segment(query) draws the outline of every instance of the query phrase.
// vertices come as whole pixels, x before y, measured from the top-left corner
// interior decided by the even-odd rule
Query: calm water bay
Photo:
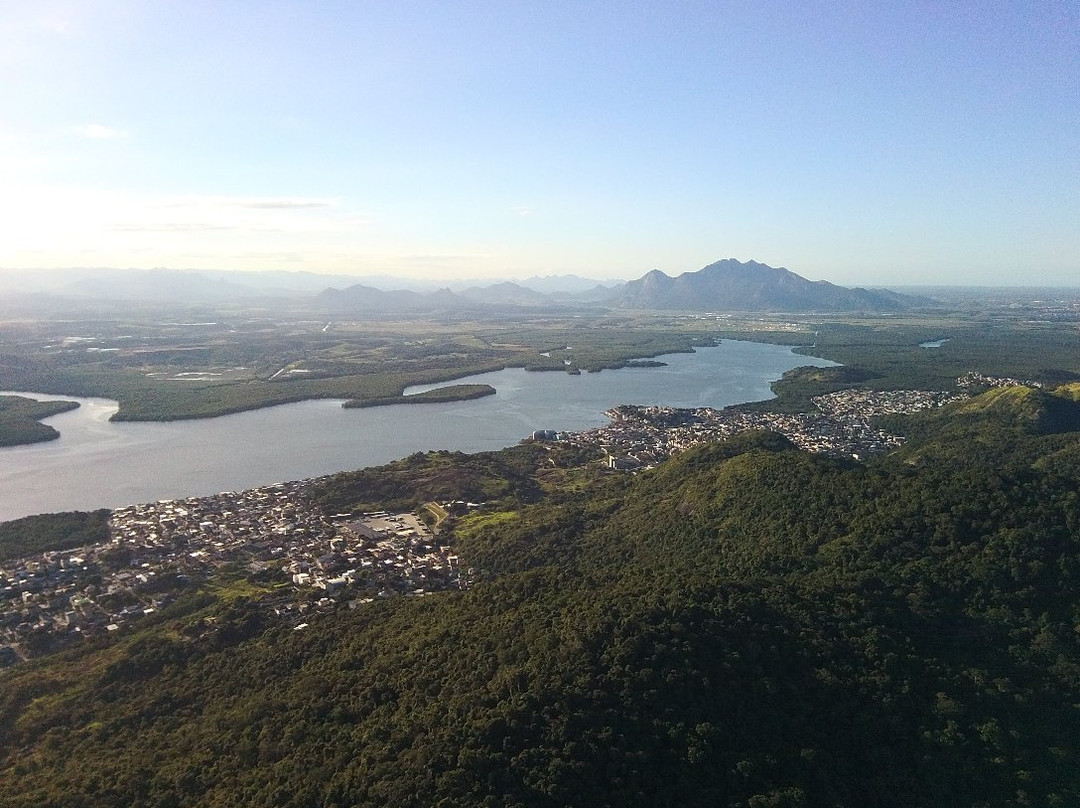
[[[557,372],[529,373],[517,368],[474,376],[462,381],[491,384],[498,394],[473,401],[357,409],[342,409],[340,400],[309,401],[210,419],[162,423],[109,422],[117,403],[106,400],[76,398],[81,408],[46,420],[61,432],[61,438],[47,443],[0,449],[0,521],[37,513],[99,508],[242,489],[386,463],[420,450],[447,449],[474,452],[511,446],[536,429],[580,430],[606,424],[604,410],[621,403],[719,407],[771,397],[769,385],[788,369],[805,365],[826,366],[834,363],[794,354],[788,347],[725,340],[721,346],[661,357],[667,367],[631,368],[577,376]],[[38,399],[66,398],[33,394]]]

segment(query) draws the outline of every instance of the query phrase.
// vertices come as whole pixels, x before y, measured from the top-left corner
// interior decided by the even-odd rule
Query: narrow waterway
[[[106,400],[27,394],[40,399],[65,398],[80,401],[81,408],[46,419],[62,434],[60,439],[46,443],[0,449],[0,521],[43,512],[90,509],[236,490],[385,463],[417,451],[432,449],[479,451],[511,446],[537,429],[580,430],[605,424],[604,410],[619,404],[652,404],[685,407],[719,407],[771,397],[770,383],[792,368],[805,365],[826,366],[832,362],[794,354],[789,347],[725,340],[721,346],[661,357],[667,367],[623,369],[575,376],[559,372],[530,373],[513,369],[478,375],[454,383],[486,383],[498,390],[496,395],[470,401],[344,410],[339,400],[306,401],[211,419],[157,423],[110,422],[117,404]]]

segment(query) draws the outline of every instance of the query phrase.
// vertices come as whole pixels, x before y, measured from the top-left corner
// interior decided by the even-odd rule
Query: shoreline
[[[519,368],[477,375],[476,384],[489,383],[468,393],[434,401],[408,397],[425,392],[423,384],[408,389],[408,395],[367,407],[341,407],[347,399],[316,399],[211,418],[166,422],[110,421],[117,402],[101,398],[81,399],[86,406],[65,415],[57,424],[62,434],[60,441],[6,448],[7,472],[0,472],[0,488],[7,492],[0,504],[0,520],[6,521],[34,514],[113,507],[165,498],[199,496],[381,465],[419,451],[442,449],[467,452],[490,451],[514,445],[540,427],[576,432],[605,424],[604,410],[621,403],[725,407],[737,402],[772,398],[771,385],[789,368],[803,363],[789,346],[726,339],[727,351],[699,351],[673,354],[670,366],[617,373],[541,379]],[[393,409],[393,404],[444,403],[444,408]],[[10,391],[35,396],[34,391]],[[40,397],[65,398],[57,393]]]

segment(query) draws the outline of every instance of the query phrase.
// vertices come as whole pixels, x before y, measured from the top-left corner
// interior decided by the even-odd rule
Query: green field
[[[313,398],[342,398],[359,407],[403,402],[402,392],[411,385],[439,383],[507,367],[575,372],[620,368],[632,359],[692,349],[694,345],[711,344],[711,336],[696,325],[638,317],[535,315],[509,321],[504,315],[481,321],[376,321],[335,323],[329,332],[324,321],[215,312],[202,314],[204,321],[185,326],[171,322],[106,319],[0,323],[0,388],[115,399],[120,404],[114,420],[172,420],[209,417]],[[477,395],[477,389],[417,398],[416,403],[449,395]]]
[[[359,407],[398,402],[409,385],[440,383],[507,367],[574,373],[619,368],[631,360],[684,351],[728,337],[800,346],[799,351],[839,362],[847,368],[842,374],[794,373],[777,386],[782,408],[806,409],[810,395],[854,385],[881,388],[950,389],[961,373],[974,372],[1058,384],[1080,378],[1080,315],[1070,304],[1033,302],[1030,294],[1010,298],[1000,290],[994,294],[947,297],[935,307],[893,316],[739,315],[609,311],[496,313],[456,318],[373,318],[326,323],[322,315],[296,310],[250,310],[234,309],[102,311],[87,319],[72,319],[69,314],[0,322],[0,388],[115,399],[120,403],[117,420],[167,420],[208,417],[312,398],[342,398]],[[920,348],[920,342],[948,340],[936,349]]]

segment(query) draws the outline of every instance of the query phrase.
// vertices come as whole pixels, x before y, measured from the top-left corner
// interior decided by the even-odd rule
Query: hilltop
[[[788,311],[793,312],[896,311],[928,303],[926,299],[883,290],[841,287],[826,281],[811,281],[784,268],[775,268],[754,261],[742,262],[735,259],[725,259],[709,265],[696,272],[685,273],[673,278],[656,269],[624,286],[615,301],[621,307],[641,309],[712,311]]]

